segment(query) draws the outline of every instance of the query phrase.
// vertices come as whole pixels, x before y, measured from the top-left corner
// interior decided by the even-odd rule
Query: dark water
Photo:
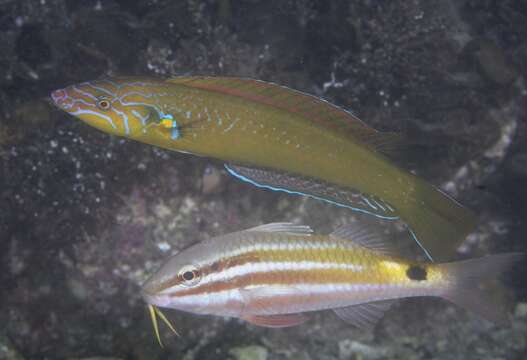
[[[171,253],[211,236],[273,221],[305,222],[324,234],[356,214],[310,200],[258,190],[225,175],[218,164],[205,159],[157,150],[147,145],[121,140],[86,126],[50,106],[47,97],[50,91],[66,85],[103,76],[136,74],[164,76],[194,74],[244,76],[277,82],[324,98],[358,113],[367,123],[379,129],[405,132],[416,146],[408,161],[415,172],[449,192],[478,214],[479,226],[461,248],[460,258],[507,251],[526,251],[527,171],[527,91],[525,81],[527,58],[527,4],[521,0],[485,1],[375,1],[248,1],[146,1],[0,0],[0,359],[73,359],[99,357],[126,359],[457,359],[523,359],[527,350],[527,294],[522,263],[503,279],[510,289],[512,328],[498,328],[440,300],[420,299],[406,300],[395,306],[372,332],[354,329],[328,313],[321,313],[301,327],[282,330],[260,329],[238,321],[166,311],[183,337],[174,339],[163,329],[166,348],[160,349],[154,339],[145,306],[139,295],[140,284]]]

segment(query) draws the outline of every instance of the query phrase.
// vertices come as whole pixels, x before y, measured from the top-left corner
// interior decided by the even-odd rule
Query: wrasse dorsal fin
[[[244,231],[253,232],[262,232],[281,233],[285,233],[293,235],[312,235],[313,231],[309,226],[305,225],[297,225],[292,223],[282,222],[275,223],[270,223],[262,225],[257,226]]]
[[[381,301],[356,305],[340,308],[333,309],[333,310],[337,316],[346,322],[362,329],[372,329],[384,315],[384,314],[390,307],[393,304],[394,300],[384,300],[386,301]]]
[[[242,317],[242,319],[255,325],[264,327],[277,328],[290,327],[299,325],[303,323],[309,319],[307,315],[301,314],[281,314],[277,315],[256,315],[246,316]]]
[[[376,228],[369,224],[357,223],[347,224],[340,227],[330,234],[330,237],[349,240],[358,245],[368,249],[374,251],[388,255],[398,255],[397,249],[392,245],[384,234]]]

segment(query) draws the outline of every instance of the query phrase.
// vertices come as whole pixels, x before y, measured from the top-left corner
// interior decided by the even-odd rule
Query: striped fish
[[[162,315],[156,307],[173,308],[198,314],[208,314],[239,318],[259,326],[284,327],[301,324],[308,319],[307,313],[318,310],[331,309],[343,320],[362,328],[373,326],[395,299],[419,296],[441,297],[478,313],[485,318],[498,324],[507,324],[509,318],[488,300],[478,287],[478,281],[498,276],[520,258],[521,254],[500,254],[472,260],[441,264],[410,261],[396,257],[378,234],[363,225],[343,226],[328,236],[312,235],[310,227],[283,223],[273,223],[225,235],[192,246],[169,259],[142,287],[143,296],[150,307],[157,335],[156,313]]]

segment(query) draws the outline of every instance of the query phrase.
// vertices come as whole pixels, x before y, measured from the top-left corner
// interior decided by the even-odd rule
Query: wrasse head
[[[156,103],[153,90],[155,86],[163,86],[163,82],[150,79],[146,80],[139,78],[118,78],[114,79],[104,79],[80,83],[56,90],[51,93],[51,98],[56,106],[90,125],[108,133],[131,138],[137,138],[144,134],[149,125],[161,123],[165,119],[162,110]]]

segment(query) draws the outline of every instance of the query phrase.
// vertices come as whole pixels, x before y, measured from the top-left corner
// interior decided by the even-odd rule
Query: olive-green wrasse
[[[58,107],[103,131],[164,148],[218,159],[226,163],[227,170],[238,178],[260,187],[308,196],[390,220],[402,219],[409,226],[420,246],[437,260],[451,257],[462,240],[474,228],[475,222],[473,215],[438,189],[392,163],[386,156],[398,136],[390,133],[377,132],[350,113],[321,99],[270,83],[248,79],[213,77],[181,77],[167,80],[151,78],[113,78],[82,83],[52,92],[52,99]]]
[[[309,312],[331,309],[343,320],[359,327],[373,326],[393,301],[402,298],[421,296],[440,297],[475,312],[486,319],[500,325],[506,325],[509,321],[500,304],[493,304],[486,290],[480,289],[481,282],[498,277],[513,264],[523,258],[523,254],[517,253],[498,254],[477,259],[442,264],[410,261],[397,257],[383,239],[369,228],[358,224],[343,226],[328,236],[311,235],[312,231],[309,227],[284,223],[272,223],[210,239],[192,246],[170,258],[142,287],[143,295],[151,310],[157,334],[156,314],[161,314],[157,307],[172,308],[198,314],[207,314],[239,318],[254,324],[269,327],[284,327],[297,325],[307,320]]]

